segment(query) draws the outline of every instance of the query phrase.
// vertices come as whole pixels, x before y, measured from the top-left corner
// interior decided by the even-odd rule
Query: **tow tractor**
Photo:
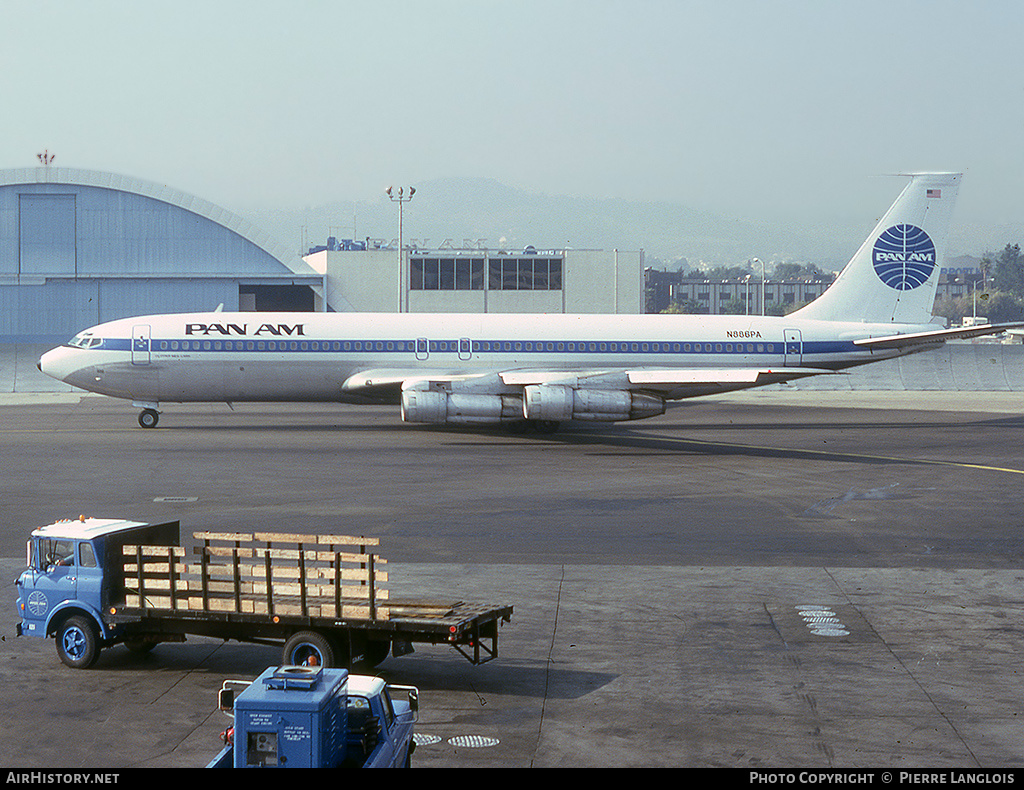
[[[226,680],[219,694],[219,709],[233,716],[235,725],[223,734],[226,745],[206,768],[278,767],[291,768],[365,767],[369,768],[410,767],[414,744],[413,733],[418,716],[418,691],[415,687],[386,684],[381,678],[349,674],[347,670],[310,666],[269,667],[254,682]]]

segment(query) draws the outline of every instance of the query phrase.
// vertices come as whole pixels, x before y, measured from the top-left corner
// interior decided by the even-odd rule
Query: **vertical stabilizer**
[[[925,324],[930,322],[952,212],[962,175],[958,173],[912,174],[909,183],[832,285],[819,298],[791,315],[804,319],[877,323]]]

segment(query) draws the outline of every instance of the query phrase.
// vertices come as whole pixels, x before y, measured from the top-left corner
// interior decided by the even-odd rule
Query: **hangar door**
[[[76,196],[72,194],[19,194],[19,275],[76,275]]]

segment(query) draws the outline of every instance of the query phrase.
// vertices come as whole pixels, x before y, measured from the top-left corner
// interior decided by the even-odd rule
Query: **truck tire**
[[[123,643],[128,651],[137,656],[141,656],[149,654],[156,646],[156,642],[141,638],[135,637],[124,639]]]
[[[55,637],[57,653],[63,663],[71,668],[84,669],[91,667],[98,658],[100,651],[100,642],[98,633],[94,623],[87,617],[76,615],[68,618],[59,625]]]
[[[334,650],[329,640],[321,634],[311,631],[299,631],[292,635],[285,643],[281,662],[286,665],[305,666],[312,665],[326,667],[335,667],[335,661]]]

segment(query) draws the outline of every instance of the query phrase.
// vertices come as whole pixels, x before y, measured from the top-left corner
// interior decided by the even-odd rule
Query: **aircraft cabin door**
[[[472,346],[470,338],[460,338],[458,344],[458,356],[460,360],[467,361],[471,359],[472,353]]]
[[[792,329],[786,329],[784,332],[784,366],[795,367],[799,367],[802,363],[802,338],[800,330]]]
[[[429,343],[427,338],[417,338],[416,343],[416,360],[427,360],[429,356]]]
[[[148,365],[151,361],[151,327],[148,325],[135,325],[132,331],[132,350],[131,361],[133,365]]]

